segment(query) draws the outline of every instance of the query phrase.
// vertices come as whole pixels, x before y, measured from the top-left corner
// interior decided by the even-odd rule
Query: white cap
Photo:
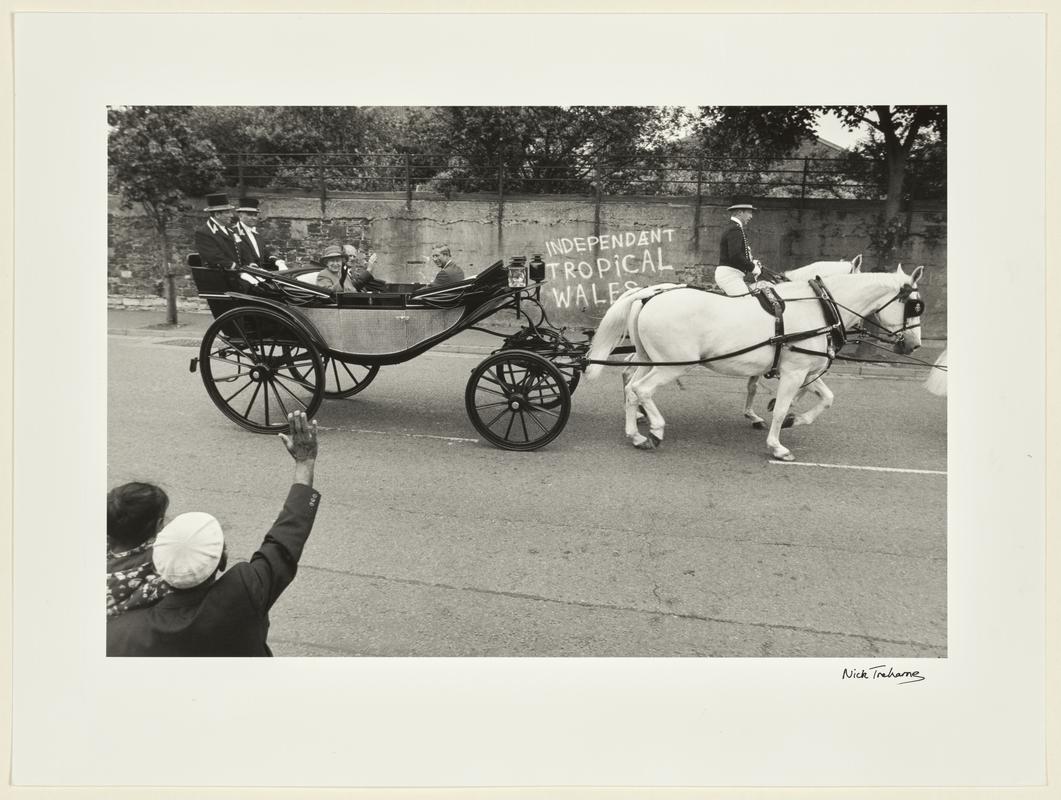
[[[158,574],[174,588],[183,589],[195,587],[207,580],[215,571],[220,561],[224,545],[224,539],[221,526],[213,516],[202,512],[192,512],[179,515],[158,533],[153,550],[153,560]]]

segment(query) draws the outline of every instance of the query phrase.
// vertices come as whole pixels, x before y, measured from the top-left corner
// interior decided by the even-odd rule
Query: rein
[[[837,308],[842,308],[861,320],[877,327],[897,342],[904,341],[904,331],[922,327],[919,323],[912,325],[906,325],[894,332],[880,324],[836,301],[821,279],[812,279],[810,286],[821,293],[811,297],[786,298],[785,302],[808,301],[813,300],[823,304],[823,313],[830,310],[835,322],[828,324],[829,313],[825,313],[826,325],[818,329],[771,337],[761,342],[726,354],[694,360],[661,362],[651,361],[619,361],[583,358],[579,361],[584,369],[586,365],[619,366],[625,367],[638,366],[686,366],[701,365],[738,356],[765,346],[787,347],[793,352],[826,358],[829,364],[813,379],[818,379],[828,371],[834,359],[868,363],[895,363],[891,361],[849,358],[837,354],[845,342],[848,334],[854,332],[845,330]],[[788,345],[789,342],[799,341],[827,334],[838,335],[835,349],[831,344],[826,353]],[[871,314],[877,314],[892,303],[901,298],[908,298],[915,288],[904,286],[887,302]],[[861,328],[863,335],[882,341],[888,341],[888,339]],[[946,371],[946,367],[938,367],[910,356],[903,355],[913,361]],[[919,313],[923,308],[921,301],[907,301],[907,310],[912,302],[917,302]],[[904,322],[910,317],[904,315]]]

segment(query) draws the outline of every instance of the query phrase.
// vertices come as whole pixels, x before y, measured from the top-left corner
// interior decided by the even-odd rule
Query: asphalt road
[[[270,643],[278,656],[946,656],[946,410],[944,401],[926,393],[915,380],[834,375],[829,379],[837,403],[812,426],[788,430],[782,439],[799,461],[837,466],[782,465],[768,460],[764,432],[752,430],[740,415],[744,383],[699,371],[656,397],[669,426],[663,448],[646,454],[625,443],[617,376],[578,387],[568,427],[543,451],[513,454],[479,442],[464,410],[464,383],[482,355],[432,352],[404,365],[385,368],[362,396],[325,402],[317,416],[322,430],[316,484],[324,498],[296,580],[273,608]],[[282,505],[293,463],[275,437],[247,433],[221,416],[188,366],[196,339],[109,336],[109,484],[138,479],[161,483],[171,495],[171,513],[206,509],[222,520],[234,558],[249,558]],[[873,467],[920,472],[851,469]]]

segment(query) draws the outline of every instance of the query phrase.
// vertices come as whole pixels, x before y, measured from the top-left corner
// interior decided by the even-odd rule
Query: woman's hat
[[[341,257],[344,255],[342,247],[336,244],[328,246],[321,255],[321,260],[331,257]]]
[[[220,562],[224,547],[224,538],[221,526],[213,516],[202,512],[188,512],[176,517],[158,533],[153,548],[153,559],[157,572],[168,583],[176,589],[192,588],[201,584],[214,574]]]
[[[242,212],[247,212],[258,213],[260,203],[259,199],[251,197],[244,197],[240,199],[237,211]]]
[[[228,202],[227,194],[220,193],[218,194],[210,194],[206,196],[207,205],[203,210],[208,212],[217,211],[233,210],[233,206]]]

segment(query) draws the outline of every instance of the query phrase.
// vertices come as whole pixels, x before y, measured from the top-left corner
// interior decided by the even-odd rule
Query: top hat
[[[736,204],[729,207],[727,209],[728,212],[733,212],[745,210],[752,211],[758,211],[753,205],[744,203],[745,204]]]
[[[203,210],[208,212],[219,211],[232,210],[233,206],[228,202],[227,194],[220,193],[218,194],[208,194],[206,197],[207,206]]]
[[[239,212],[247,212],[258,213],[259,211],[260,200],[258,198],[248,197],[244,197],[239,200],[239,205],[236,210]]]

